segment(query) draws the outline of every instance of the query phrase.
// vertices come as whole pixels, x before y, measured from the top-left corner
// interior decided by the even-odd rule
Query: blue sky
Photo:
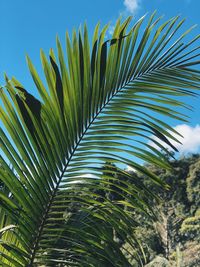
[[[195,24],[199,25],[193,32],[192,36],[200,32],[200,16],[199,17],[200,4],[200,0],[73,0],[34,0],[30,1],[24,0],[0,0],[0,7],[1,13],[0,20],[1,30],[0,53],[0,84],[4,85],[3,74],[5,71],[9,77],[14,76],[27,88],[35,95],[34,88],[25,60],[25,55],[28,54],[31,58],[38,71],[42,73],[39,55],[40,48],[43,48],[47,54],[50,47],[55,48],[55,36],[58,34],[63,44],[66,30],[71,34],[73,27],[77,28],[86,21],[92,38],[93,29],[99,20],[103,25],[111,21],[111,32],[117,18],[121,14],[125,17],[129,15],[133,15],[135,21],[147,12],[150,13],[157,9],[158,15],[164,14],[166,19],[179,14],[187,19],[185,24],[183,30]],[[194,105],[194,113],[189,113],[192,122],[188,125],[174,125],[185,137],[182,147],[179,147],[182,152],[196,152],[200,146],[200,98],[191,100],[189,104]]]

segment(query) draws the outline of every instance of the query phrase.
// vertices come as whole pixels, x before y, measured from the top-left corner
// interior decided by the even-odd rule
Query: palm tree
[[[102,267],[109,266],[132,266],[127,258],[115,236],[127,243],[133,250],[130,254],[140,261],[140,255],[135,254],[134,247],[140,246],[133,234],[133,228],[138,224],[130,212],[136,210],[154,216],[154,209],[149,204],[148,200],[155,196],[137,180],[137,173],[142,173],[157,184],[166,187],[164,183],[138,162],[138,158],[165,168],[171,168],[161,150],[167,151],[162,144],[163,142],[175,149],[168,138],[176,139],[173,135],[173,129],[160,116],[186,121],[185,117],[176,108],[187,106],[176,97],[196,95],[194,90],[199,89],[200,73],[193,68],[198,64],[198,48],[193,45],[198,40],[199,35],[187,43],[184,38],[192,28],[181,35],[175,41],[174,36],[185,21],[175,17],[161,24],[161,18],[155,18],[155,13],[150,16],[144,29],[143,24],[144,16],[131,27],[129,18],[123,22],[119,19],[116,24],[112,38],[105,40],[108,24],[101,31],[98,23],[95,29],[92,42],[89,41],[87,27],[72,34],[72,41],[66,33],[66,43],[67,61],[57,37],[57,55],[51,48],[48,60],[43,51],[40,51],[45,80],[39,76],[30,59],[27,57],[28,66],[40,98],[35,98],[14,78],[5,77],[6,85],[0,91],[2,102],[0,113],[4,128],[0,130],[0,141],[3,154],[0,159],[0,177],[2,184],[0,195],[0,227],[0,266],[97,266]],[[120,192],[122,198],[111,199],[101,192],[104,188]],[[116,165],[115,171],[102,171],[105,162]],[[125,165],[131,166],[137,172],[130,174],[123,171]],[[124,178],[119,184],[118,179],[122,174]],[[152,145],[149,141],[154,142],[157,146]],[[158,138],[153,140],[152,135]]]

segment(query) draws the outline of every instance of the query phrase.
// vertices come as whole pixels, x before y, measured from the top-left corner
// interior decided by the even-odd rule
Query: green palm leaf
[[[138,210],[153,217],[155,211],[148,204],[148,200],[155,196],[137,179],[137,172],[144,174],[158,184],[165,186],[160,180],[136,160],[137,158],[166,168],[170,167],[162,153],[147,141],[154,141],[159,148],[166,150],[162,145],[150,136],[153,135],[176,150],[168,138],[176,139],[169,131],[175,131],[165,122],[156,115],[187,121],[187,117],[177,111],[177,106],[188,107],[176,97],[196,95],[194,90],[199,89],[200,74],[198,70],[193,69],[199,62],[199,46],[193,47],[200,36],[195,37],[192,41],[184,44],[184,38],[191,29],[184,33],[177,39],[172,40],[184,21],[176,17],[161,25],[161,18],[155,19],[155,12],[148,20],[146,28],[142,30],[143,17],[130,28],[131,17],[122,22],[118,19],[112,38],[105,41],[108,24],[101,31],[99,23],[95,28],[91,49],[86,25],[76,33],[72,33],[72,41],[66,33],[66,43],[67,61],[62,47],[57,37],[57,56],[51,48],[48,60],[41,50],[41,60],[44,72],[45,82],[39,76],[30,59],[27,58],[29,69],[41,98],[36,100],[14,77],[10,80],[6,77],[6,86],[0,92],[3,105],[0,109],[1,118],[7,131],[1,129],[0,136],[1,148],[5,155],[0,158],[0,178],[10,193],[0,192],[1,214],[0,224],[3,229],[0,242],[0,263],[4,266],[39,266],[43,264],[50,266],[131,266],[115,237],[118,236],[132,247],[140,246],[133,234],[134,227],[138,224],[131,215],[131,211]],[[115,170],[102,175],[104,162],[116,163]],[[130,175],[118,167],[128,165],[136,170],[135,174]],[[112,199],[105,194],[106,190],[118,194],[119,199]],[[141,254],[132,254],[142,265],[142,247]],[[127,180],[119,182],[119,175],[123,175]],[[14,225],[11,232],[9,225]]]

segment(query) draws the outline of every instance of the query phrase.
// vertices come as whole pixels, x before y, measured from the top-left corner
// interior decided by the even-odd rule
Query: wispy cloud
[[[108,33],[111,37],[113,35],[115,27],[114,25],[110,25],[108,29]]]
[[[136,12],[140,7],[140,0],[124,0],[124,1],[123,3],[126,9],[126,11],[127,11],[132,14],[135,14]]]
[[[119,14],[120,16],[125,18],[131,14],[131,15],[135,15],[140,8],[141,6],[141,1],[143,0],[123,0],[123,4],[124,8],[120,11],[119,10]],[[106,38],[108,38],[112,36],[114,31],[115,27],[113,23],[114,22],[112,22],[108,29],[106,36]]]
[[[183,144],[180,144],[176,142],[173,140],[169,139],[170,142],[178,149],[180,153],[195,153],[199,151],[200,147],[200,126],[198,123],[196,126],[192,127],[188,125],[184,124],[181,124],[174,127],[174,129],[183,136],[183,138],[179,136],[175,135],[174,136]],[[169,148],[169,146],[168,146],[163,143],[161,144],[165,146],[163,147]],[[154,146],[154,147],[157,145],[155,145],[151,142],[150,144]]]

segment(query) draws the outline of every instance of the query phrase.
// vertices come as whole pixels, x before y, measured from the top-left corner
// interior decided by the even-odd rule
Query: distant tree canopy
[[[200,266],[200,154],[196,154],[171,161],[173,169],[169,172],[154,165],[148,165],[148,168],[169,185],[169,189],[165,190],[153,184],[143,176],[138,176],[143,180],[145,185],[161,198],[161,202],[158,204],[154,203],[156,206],[156,213],[159,219],[152,227],[149,222],[149,218],[142,216],[143,220],[143,226],[137,227],[135,231],[136,235],[141,241],[147,257],[147,262],[149,262],[155,258],[155,261],[152,261],[152,265],[149,264],[148,267],[153,266],[160,266],[162,265],[156,265],[159,260],[165,258],[164,262],[162,266],[167,266],[195,267]],[[141,214],[134,214],[134,216],[141,218]],[[163,265],[166,264],[166,258],[168,262],[168,265]],[[155,256],[161,255],[161,258]],[[180,265],[176,265],[178,261]]]

